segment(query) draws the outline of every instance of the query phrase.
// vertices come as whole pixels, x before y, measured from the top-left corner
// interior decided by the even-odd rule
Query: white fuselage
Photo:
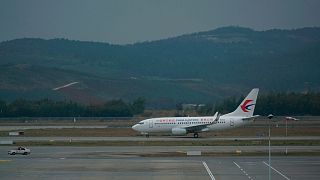
[[[153,118],[144,120],[137,124],[132,127],[133,129],[142,133],[146,133],[165,132],[171,133],[173,128],[185,128],[191,126],[205,124],[213,123],[213,124],[206,126],[208,127],[198,132],[215,131],[224,130],[242,126],[252,121],[247,120],[243,120],[242,118],[223,115],[219,119],[219,120],[214,123],[213,122],[215,118],[211,116],[199,117],[171,117]]]

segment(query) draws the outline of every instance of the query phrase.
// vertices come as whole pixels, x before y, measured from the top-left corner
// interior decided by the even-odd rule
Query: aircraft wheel
[[[194,138],[198,138],[199,137],[198,133],[194,133]]]
[[[149,134],[146,134],[146,137],[149,138]]]

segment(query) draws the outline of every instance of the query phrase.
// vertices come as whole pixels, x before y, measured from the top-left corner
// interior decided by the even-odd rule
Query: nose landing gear
[[[198,138],[199,137],[198,133],[194,133],[194,138]]]

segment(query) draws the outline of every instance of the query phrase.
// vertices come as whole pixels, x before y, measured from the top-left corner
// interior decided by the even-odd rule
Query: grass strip
[[[235,141],[229,140],[223,141],[70,141],[22,141],[14,142],[13,146],[267,146],[269,141],[265,140],[239,140]],[[284,145],[291,146],[320,146],[320,141],[314,140],[288,140],[287,142],[282,140],[275,140],[271,141],[271,146],[286,146]]]

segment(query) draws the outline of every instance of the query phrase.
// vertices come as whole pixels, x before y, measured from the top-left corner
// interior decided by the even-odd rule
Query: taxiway
[[[125,152],[147,152],[168,150],[173,151],[180,149],[182,147],[171,147],[172,149],[165,147],[65,147],[31,147],[33,153],[28,156],[10,156],[5,153],[11,146],[0,146],[0,176],[2,180],[11,179],[94,179],[134,179],[182,179],[187,180],[191,179],[206,180],[229,180],[234,179],[243,180],[268,179],[268,156],[254,157],[208,157],[202,156],[180,157],[142,157],[138,155],[122,153]],[[320,175],[320,157],[314,156],[305,156],[301,157],[287,156],[277,156],[272,158],[272,179],[276,180],[295,179],[319,179]],[[204,147],[183,147],[182,149],[187,150]]]

